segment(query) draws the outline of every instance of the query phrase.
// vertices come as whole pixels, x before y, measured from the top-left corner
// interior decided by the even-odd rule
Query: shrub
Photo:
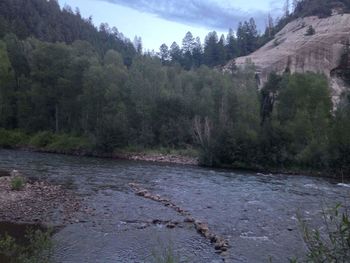
[[[92,147],[91,145],[86,138],[73,136],[66,134],[63,134],[59,135],[54,135],[52,141],[48,144],[46,148],[49,150],[61,152],[67,152],[83,150],[87,150],[89,151]]]
[[[307,255],[307,262],[349,262],[350,256],[350,218],[347,209],[341,207],[341,205],[337,205],[335,208],[328,211],[324,211],[323,216],[324,224],[323,228],[326,231],[321,231],[318,229],[311,229],[299,215],[299,222],[302,228],[303,237],[309,251]]]
[[[22,132],[18,131],[9,131],[4,129],[0,129],[0,147],[5,148],[13,148],[15,147],[26,143],[28,139],[26,134]]]
[[[312,25],[310,25],[307,30],[305,35],[307,36],[311,36],[315,34],[316,32],[314,28],[313,29]]]
[[[15,191],[19,191],[23,189],[25,185],[25,179],[23,177],[19,176],[16,176],[12,178],[10,183],[11,185],[11,190]]]
[[[29,229],[25,235],[25,244],[20,243],[12,237],[6,234],[6,235],[2,237],[0,235],[0,258],[5,258],[5,262],[24,263],[49,263],[51,262],[53,243],[51,238],[52,230],[46,231]]]
[[[45,147],[53,141],[54,136],[51,132],[45,131],[37,134],[32,137],[29,143],[30,145],[36,147],[41,148]]]

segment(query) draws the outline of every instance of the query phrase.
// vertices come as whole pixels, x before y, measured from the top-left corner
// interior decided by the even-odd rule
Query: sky
[[[144,51],[153,50],[158,51],[161,44],[166,43],[169,47],[175,40],[181,47],[182,39],[189,30],[195,37],[199,36],[203,44],[206,35],[211,31],[216,31],[218,35],[227,34],[229,28],[237,29],[238,22],[248,20],[251,16],[255,19],[259,29],[264,30],[268,13],[271,13],[275,18],[280,15],[284,2],[283,0],[58,0],[62,8],[66,4],[72,7],[73,11],[77,7],[85,18],[92,16],[94,24],[97,26],[104,22],[108,23],[110,27],[114,26],[129,39],[133,40],[136,35],[142,38]]]

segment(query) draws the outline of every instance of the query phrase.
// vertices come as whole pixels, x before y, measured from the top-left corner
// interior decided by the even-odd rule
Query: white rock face
[[[247,56],[237,58],[235,62],[237,66],[243,66],[247,60],[251,60],[257,68],[257,73],[260,79],[260,88],[266,82],[269,74],[273,71],[282,75],[288,66],[292,73],[303,73],[307,72],[322,73],[328,77],[332,91],[333,102],[337,103],[341,94],[345,88],[344,83],[338,78],[331,76],[331,71],[337,67],[346,42],[350,40],[350,14],[337,14],[330,17],[321,19],[315,16],[297,19],[288,24],[276,35],[274,39],[255,52]],[[315,29],[316,33],[310,37],[305,35],[307,30],[310,25]],[[224,68],[229,68],[233,62],[229,62]]]

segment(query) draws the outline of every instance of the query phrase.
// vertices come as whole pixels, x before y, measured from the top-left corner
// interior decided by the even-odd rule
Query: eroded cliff
[[[259,78],[260,88],[266,82],[269,74],[273,71],[281,75],[287,68],[293,73],[299,73],[312,72],[325,74],[328,78],[331,84],[333,101],[336,103],[339,99],[339,97],[346,87],[343,81],[331,72],[339,66],[341,56],[344,52],[344,48],[350,39],[350,14],[337,14],[330,17],[321,19],[315,16],[297,19],[288,24],[276,35],[274,39],[255,52],[247,56],[237,58],[235,62],[237,66],[243,66],[248,60],[255,64]],[[311,35],[305,35],[310,25],[315,29],[315,34]],[[225,66],[226,70],[232,67],[233,60]]]

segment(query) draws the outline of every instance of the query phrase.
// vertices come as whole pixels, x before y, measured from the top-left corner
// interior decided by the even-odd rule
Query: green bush
[[[11,185],[11,190],[15,191],[19,191],[23,189],[25,185],[25,179],[23,177],[19,176],[16,176],[12,178],[10,183]]]
[[[38,147],[39,148],[43,148],[53,142],[54,136],[51,132],[45,131],[38,133],[31,138],[29,142],[30,146]]]
[[[28,137],[25,133],[18,131],[9,131],[4,129],[0,129],[0,147],[3,148],[13,148],[27,143]]]
[[[54,135],[52,141],[46,147],[46,149],[53,151],[63,152],[78,151],[83,150],[88,151],[92,149],[92,146],[86,138],[73,136],[66,134],[62,134],[60,135]]]
[[[310,25],[307,30],[305,35],[307,36],[311,36],[315,34],[316,32],[314,28],[313,29],[312,25]]]
[[[340,205],[337,205],[335,208],[328,211],[323,211],[323,216],[324,226],[319,229],[312,229],[299,215],[299,222],[301,226],[304,240],[308,249],[307,262],[349,262],[350,256],[350,219],[348,210]]]
[[[0,235],[0,254],[1,258],[5,259],[5,262],[14,263],[49,263],[51,262],[53,243],[51,237],[52,232],[50,231],[35,230],[29,229],[25,236],[26,243],[24,244],[18,242],[12,237],[6,234],[6,235],[2,237]]]

